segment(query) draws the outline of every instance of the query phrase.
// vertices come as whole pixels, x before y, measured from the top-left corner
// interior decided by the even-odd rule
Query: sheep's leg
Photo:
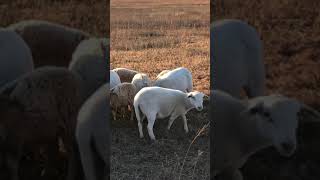
[[[86,180],[97,180],[96,173],[96,166],[94,162],[94,153],[91,147],[90,138],[83,135],[82,134],[80,138],[78,138],[78,142],[79,150],[81,158],[81,162],[85,177]]]
[[[97,154],[96,159],[97,157],[96,163],[100,163],[96,165],[97,171],[97,175],[99,180],[105,180],[109,179],[110,173],[110,156],[108,152],[109,146],[110,148],[110,143],[108,137],[107,132],[100,132],[96,131],[94,134],[94,142]]]
[[[179,115],[172,114],[170,117],[167,128],[169,131],[174,121],[178,116]]]
[[[143,113],[141,120],[142,123],[146,117]]]
[[[131,110],[131,114],[130,121],[133,121],[134,112],[135,111]]]
[[[9,172],[12,180],[19,180],[19,173],[18,175],[20,155],[21,153],[16,154],[14,153],[7,153],[6,156],[6,161]]]
[[[154,113],[149,113],[151,114],[147,115],[148,123],[147,127],[149,136],[151,139],[151,140],[155,141],[156,140],[155,137],[153,130],[153,128],[156,118],[156,114]]]
[[[183,121],[184,125],[184,129],[187,134],[189,131],[187,123],[187,119],[184,113],[182,116],[181,114]]]
[[[140,119],[137,119],[138,123],[139,135],[140,138],[143,138],[144,137],[142,127],[142,122],[141,124]]]
[[[116,110],[112,110],[113,120],[116,121]]]

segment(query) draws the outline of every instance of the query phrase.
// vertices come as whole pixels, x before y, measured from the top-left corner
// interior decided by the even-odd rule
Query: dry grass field
[[[320,15],[319,10],[320,6],[320,2],[316,0],[308,0],[304,1],[294,0],[271,0],[267,1],[261,0],[217,0],[212,3],[212,7],[211,19],[215,20],[235,18],[243,20],[254,26],[258,31],[264,44],[264,59],[267,71],[267,89],[268,93],[279,93],[296,98],[320,111]],[[320,124],[301,124],[298,131],[299,139],[299,143],[297,151],[293,157],[287,159],[280,157],[278,153],[271,148],[259,153],[248,162],[243,169],[245,180],[261,179],[268,180],[316,180],[320,178],[320,156],[318,152],[320,151],[320,145],[319,141],[320,135]]]
[[[194,89],[209,94],[209,26],[209,0],[186,1],[170,0],[159,1],[155,0],[112,0],[111,5],[111,68],[124,67],[146,73],[153,79],[163,70],[183,66],[191,70],[193,77]],[[113,121],[112,133],[111,179],[166,179],[170,180],[187,179],[209,179],[209,137],[207,131],[203,133],[192,143],[193,138],[208,122],[208,101],[205,101],[205,108],[202,112],[190,111],[187,116],[190,132],[186,135],[183,130],[182,119],[178,118],[169,132],[166,130],[167,119],[157,119],[154,129],[155,134],[158,140],[157,144],[150,144],[148,133],[144,131],[145,136],[144,140],[139,138],[137,125],[136,121],[130,123],[128,119]]]
[[[209,93],[209,26],[209,1],[205,0],[199,1],[181,1],[175,0],[157,1],[153,0],[149,1],[135,0],[115,0],[111,2],[111,68],[121,67],[125,67],[137,70],[148,74],[151,78],[155,78],[157,74],[166,69],[171,69],[182,66],[190,69],[193,75],[194,81],[194,86],[196,90]]]
[[[109,0],[108,1],[104,0],[0,0],[0,27],[4,27],[22,20],[35,19],[59,23],[85,31],[97,36],[109,37],[109,10],[107,6]],[[50,173],[43,171],[43,165],[46,160],[45,156],[38,160],[34,160],[30,154],[27,154],[22,161],[22,165],[19,171],[20,176],[22,180],[60,180],[65,179],[66,171],[66,157],[61,156],[57,156],[57,161],[50,170]],[[0,156],[0,179],[8,179],[8,170],[1,171],[2,165]]]

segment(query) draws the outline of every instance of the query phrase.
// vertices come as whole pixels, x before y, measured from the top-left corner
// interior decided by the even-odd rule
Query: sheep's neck
[[[187,112],[194,108],[194,105],[190,102],[189,98],[186,98],[185,100],[185,104],[184,102],[186,111]]]
[[[244,128],[240,128],[242,132],[240,132],[241,136],[241,143],[245,145],[242,146],[242,153],[244,153],[246,157],[248,157],[256,152],[269,146],[272,144],[270,140],[262,136],[261,135],[257,129],[257,121],[244,118],[241,122],[240,126]]]

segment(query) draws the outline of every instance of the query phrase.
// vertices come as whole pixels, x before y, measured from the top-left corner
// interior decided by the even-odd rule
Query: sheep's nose
[[[291,153],[294,149],[295,145],[293,143],[289,142],[285,142],[281,143],[281,145],[283,149],[284,150],[289,153],[290,151]]]

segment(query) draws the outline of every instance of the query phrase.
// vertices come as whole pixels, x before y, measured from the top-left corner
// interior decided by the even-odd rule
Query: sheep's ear
[[[257,102],[259,103],[255,104],[252,106],[250,107],[249,105],[248,112],[251,114],[262,114],[264,111],[264,106],[263,102]]]
[[[302,103],[300,103],[300,108],[299,115],[303,116],[301,117],[303,118],[300,118],[302,123],[315,122],[320,122],[320,113],[311,107],[306,105]]]
[[[192,93],[189,93],[187,97],[189,98],[193,98],[194,97]]]
[[[112,88],[111,90],[110,88],[110,94],[114,94],[115,93],[114,90],[116,88]]]

